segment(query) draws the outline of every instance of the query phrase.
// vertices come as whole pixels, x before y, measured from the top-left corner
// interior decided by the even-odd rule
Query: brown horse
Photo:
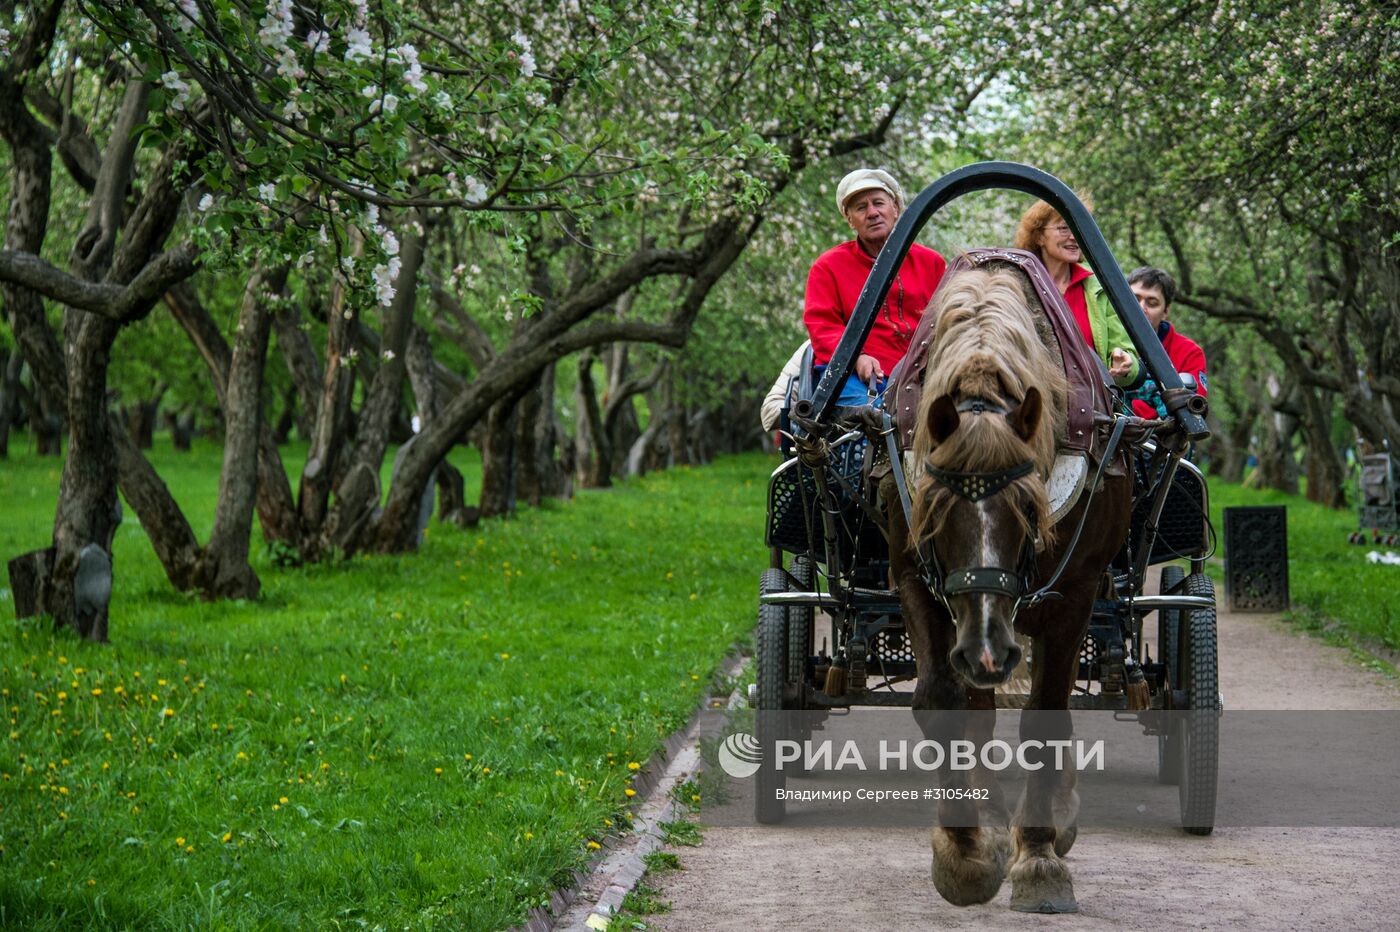
[[[890,509],[892,570],[917,663],[918,681],[912,706],[927,739],[943,744],[956,739],[985,740],[991,736],[995,687],[1008,680],[1022,658],[1016,633],[1032,639],[1031,682],[1027,709],[1052,711],[1022,716],[1021,741],[1071,738],[1069,698],[1077,672],[1079,651],[1107,566],[1127,536],[1132,482],[1123,469],[1108,469],[1096,494],[1085,493],[1070,512],[1052,527],[1046,486],[1065,427],[1067,387],[1061,349],[1025,273],[1017,268],[976,268],[950,272],[927,314],[934,315],[912,452],[912,522],[897,507]],[[1031,769],[1015,819],[1009,819],[1000,789],[991,773],[941,768],[937,773],[945,791],[933,832],[933,879],[941,895],[956,905],[990,901],[1010,874],[1013,909],[1043,912],[1077,911],[1070,874],[1063,859],[1077,832],[1078,797],[1073,769],[1058,769],[1047,753],[1041,769]],[[1087,507],[1086,531],[1074,546],[1054,587],[1061,597],[1029,605],[1029,589],[1052,578]],[[946,798],[948,789],[981,791],[984,799]]]

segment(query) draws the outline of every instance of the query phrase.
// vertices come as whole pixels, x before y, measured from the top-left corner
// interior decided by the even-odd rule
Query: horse
[[[1100,489],[1088,492],[1054,525],[1046,486],[1066,427],[1067,384],[1064,353],[1026,272],[1003,262],[957,270],[956,262],[925,313],[933,318],[908,470],[913,472],[911,520],[896,506],[889,511],[891,570],[918,670],[912,709],[926,738],[945,747],[954,739],[990,739],[997,687],[1009,678],[1023,659],[1017,633],[1031,642],[1030,692],[1021,723],[1022,751],[1035,747],[1031,740],[1068,740],[1073,732],[1068,708],[1081,646],[1106,569],[1129,532],[1132,477],[1124,467],[1104,469]],[[957,906],[991,901],[1009,875],[1012,909],[1034,912],[1077,912],[1071,875],[1063,858],[1077,835],[1078,796],[1074,769],[1053,767],[1054,755],[1031,752],[1026,786],[1014,820],[1009,815],[995,776],[981,767],[959,771],[946,763],[936,771],[943,789],[932,834],[932,879],[941,896]],[[1052,578],[1064,559],[1055,587],[1060,596],[1028,605],[1029,588]],[[1076,542],[1070,532],[1081,520],[1091,531]]]

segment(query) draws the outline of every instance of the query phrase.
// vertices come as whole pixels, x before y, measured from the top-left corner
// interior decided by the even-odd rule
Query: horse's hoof
[[[1077,902],[1073,897],[1066,899],[1043,899],[1038,901],[1019,898],[1013,893],[1010,905],[1012,910],[1027,913],[1048,914],[1077,913],[1079,910]]]
[[[953,905],[966,906],[986,903],[995,897],[1006,875],[1006,867],[1010,852],[1009,834],[1004,828],[983,828],[979,830],[934,828],[932,840],[933,853],[932,876],[935,887],[942,897]],[[975,843],[960,845],[954,832],[976,831]]]
[[[1056,855],[1062,857],[1069,853],[1074,844],[1077,837],[1077,824],[1073,824],[1057,830],[1054,845]]]
[[[1016,911],[1035,913],[1073,913],[1079,911],[1068,867],[1057,858],[1043,857],[1030,857],[1022,860],[1012,866],[1010,873],[1012,884],[1011,908]]]

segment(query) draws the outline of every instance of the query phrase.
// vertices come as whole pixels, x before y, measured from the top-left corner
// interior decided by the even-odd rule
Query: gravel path
[[[928,825],[891,830],[743,826],[708,828],[701,847],[678,849],[685,869],[649,880],[673,906],[668,913],[647,918],[648,929],[754,932],[760,929],[1024,929],[1054,923],[1065,929],[1170,926],[1197,929],[1400,928],[1400,829],[1218,827],[1210,837],[1191,837],[1177,829],[1085,829],[1069,857],[1081,913],[1053,918],[1009,911],[1010,883],[990,905],[958,909],[941,900],[929,878]],[[1347,652],[1293,631],[1274,616],[1219,614],[1221,685],[1228,709],[1400,709],[1400,687],[1354,662]],[[1382,751],[1400,764],[1395,747]]]

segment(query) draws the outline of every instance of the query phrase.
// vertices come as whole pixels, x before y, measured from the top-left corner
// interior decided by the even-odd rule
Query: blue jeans
[[[874,401],[870,400],[868,386],[853,372],[843,385],[837,401],[837,405],[855,407],[863,406],[870,404],[877,408],[882,408],[882,395],[887,383],[883,380],[879,381],[875,387],[876,397]],[[827,366],[815,366],[814,370],[819,380]]]

